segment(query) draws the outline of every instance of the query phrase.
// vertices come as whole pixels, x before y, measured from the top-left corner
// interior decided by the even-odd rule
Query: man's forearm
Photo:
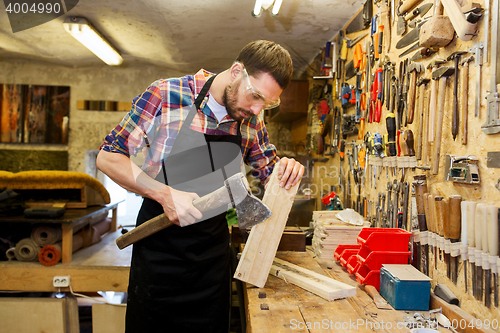
[[[155,189],[165,188],[166,186],[150,177],[139,168],[136,164],[131,161],[129,157],[119,153],[114,153],[101,150],[98,155],[97,160],[97,167],[110,178],[119,185],[127,190],[148,198],[156,200],[154,193]]]

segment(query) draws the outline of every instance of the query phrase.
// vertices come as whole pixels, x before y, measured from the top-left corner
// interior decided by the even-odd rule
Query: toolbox
[[[429,309],[431,282],[432,279],[422,273],[411,265],[384,264],[380,270],[380,294],[397,310],[428,311]]]

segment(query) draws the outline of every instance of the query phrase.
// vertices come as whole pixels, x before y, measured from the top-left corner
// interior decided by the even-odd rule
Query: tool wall
[[[460,300],[460,306],[478,318],[493,320],[500,318],[498,307],[499,228],[500,186],[500,122],[498,118],[499,65],[497,61],[499,2],[492,0],[463,1],[453,0],[430,1],[408,0],[401,2],[389,0],[374,0],[371,11],[368,3],[334,40],[328,42],[320,57],[321,75],[315,73],[310,86],[324,88],[322,96],[329,104],[328,113],[322,120],[324,148],[318,151],[313,178],[320,193],[331,187],[342,201],[345,208],[352,208],[364,215],[376,227],[400,227],[414,232],[413,264],[437,283],[446,284]],[[316,100],[313,104],[316,113],[322,112]],[[356,22],[363,22],[362,30],[355,29]]]

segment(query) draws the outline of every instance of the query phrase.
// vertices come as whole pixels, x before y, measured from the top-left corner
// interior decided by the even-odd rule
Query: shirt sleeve
[[[269,138],[266,127],[262,121],[258,121],[255,128],[255,137],[246,161],[253,169],[252,174],[255,177],[260,179],[264,183],[272,172],[276,163],[280,160],[277,155],[275,146],[269,142]]]
[[[161,94],[159,86],[159,81],[155,81],[141,94],[136,97],[132,102],[132,107],[130,111],[114,129],[106,136],[104,141],[100,148],[105,151],[124,154],[125,156],[136,155],[144,146],[148,144],[146,135],[153,126],[155,118],[161,114]]]

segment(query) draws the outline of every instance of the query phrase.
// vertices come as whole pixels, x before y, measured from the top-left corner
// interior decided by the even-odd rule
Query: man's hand
[[[301,179],[303,175],[305,170],[304,166],[292,158],[282,157],[279,162],[280,167],[278,171],[278,178],[280,181],[280,187],[285,187],[287,190],[298,183]]]
[[[161,204],[168,219],[173,223],[179,226],[186,226],[194,223],[196,219],[202,219],[202,213],[193,206],[192,201],[200,197],[195,193],[180,191],[167,186],[162,189],[155,191],[155,200]]]

